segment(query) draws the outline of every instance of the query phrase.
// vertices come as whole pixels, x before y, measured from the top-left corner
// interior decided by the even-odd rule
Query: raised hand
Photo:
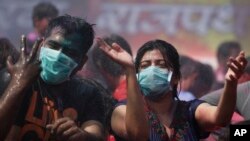
[[[237,82],[237,81],[241,76],[244,72],[245,68],[247,64],[247,60],[246,60],[244,52],[242,52],[244,51],[240,52],[238,56],[235,58],[230,57],[228,63],[227,61],[227,65],[229,68],[226,74],[225,78],[227,81],[231,81],[232,83],[232,81]]]
[[[7,63],[7,68],[11,76],[12,81],[19,85],[26,86],[32,82],[38,75],[40,71],[40,63],[37,59],[36,57],[39,46],[42,40],[41,39],[36,41],[34,45],[30,54],[28,55],[27,56],[26,49],[26,37],[23,35],[22,34],[21,41],[21,54],[16,64],[14,64],[13,65],[11,56],[8,56]]]
[[[99,38],[97,38],[97,41],[100,46],[100,50],[101,48],[104,52],[105,53],[113,60],[121,65],[126,68],[129,68],[134,67],[133,59],[131,55],[128,53],[116,43],[113,43],[112,46],[109,46],[103,39]]]

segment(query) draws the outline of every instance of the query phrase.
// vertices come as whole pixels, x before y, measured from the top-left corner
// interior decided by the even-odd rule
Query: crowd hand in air
[[[227,72],[225,77],[226,81],[233,82],[237,82],[238,80],[244,72],[245,69],[247,64],[247,60],[246,60],[244,52],[242,52],[244,51],[240,52],[238,56],[235,58],[230,57],[228,63],[227,61],[227,65],[229,68]]]
[[[100,46],[100,50],[101,48],[109,57],[110,55],[110,58],[121,65],[126,69],[129,68],[133,68],[134,66],[133,59],[131,55],[124,50],[121,46],[116,43],[114,43],[110,46],[102,39],[101,38],[97,38],[97,41]]]
[[[7,67],[8,71],[10,74],[13,82],[14,82],[19,85],[26,86],[27,86],[32,83],[35,78],[37,78],[38,75],[40,71],[40,63],[37,59],[37,54],[39,46],[42,41],[42,39],[38,39],[33,46],[31,53],[29,54],[26,53],[26,47],[27,49],[26,42],[26,38],[23,34],[21,37],[21,53],[19,58],[17,62],[14,65],[11,56],[8,56],[7,63]]]

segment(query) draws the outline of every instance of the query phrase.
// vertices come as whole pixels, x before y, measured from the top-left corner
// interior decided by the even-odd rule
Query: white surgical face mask
[[[145,97],[151,100],[156,100],[160,98],[172,90],[170,83],[172,76],[172,71],[165,70],[155,66],[150,66],[140,71],[137,76],[138,81],[143,94]]]

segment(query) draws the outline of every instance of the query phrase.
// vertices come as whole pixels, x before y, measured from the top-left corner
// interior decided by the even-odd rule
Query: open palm
[[[105,53],[113,60],[124,67],[133,67],[134,65],[133,60],[131,55],[122,48],[117,43],[113,43],[112,46],[109,46],[103,39],[99,38],[97,38],[97,41],[100,47],[104,52]]]

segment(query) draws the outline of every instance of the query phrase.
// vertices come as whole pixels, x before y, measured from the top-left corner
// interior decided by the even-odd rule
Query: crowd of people
[[[194,141],[205,140],[209,141],[220,140],[227,140],[229,136],[228,131],[228,125],[242,123],[249,124],[250,116],[249,110],[250,106],[250,67],[249,63],[250,57],[246,57],[239,43],[234,41],[223,42],[217,49],[218,69],[214,72],[212,67],[188,56],[181,55],[170,42],[158,39],[153,39],[144,43],[133,57],[130,44],[122,36],[115,34],[97,37],[94,44],[95,34],[93,25],[84,19],[68,15],[59,16],[57,8],[49,2],[42,2],[34,7],[32,17],[34,29],[28,36],[22,35],[20,41],[20,50],[13,45],[9,39],[0,37],[0,141],[7,141],[100,141]]]

